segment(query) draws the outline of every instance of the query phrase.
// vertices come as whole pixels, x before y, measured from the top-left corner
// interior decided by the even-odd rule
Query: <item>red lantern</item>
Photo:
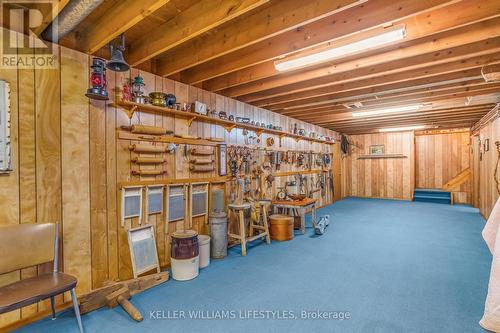
[[[94,57],[92,61],[93,62],[91,67],[92,71],[90,79],[91,87],[87,91],[86,96],[92,99],[103,100],[109,100],[108,94],[106,89],[107,87],[105,60],[101,58]]]

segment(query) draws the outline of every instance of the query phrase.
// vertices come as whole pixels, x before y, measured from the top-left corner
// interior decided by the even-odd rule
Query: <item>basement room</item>
[[[33,333],[237,332],[442,333],[500,332],[500,0],[0,0],[0,332]]]

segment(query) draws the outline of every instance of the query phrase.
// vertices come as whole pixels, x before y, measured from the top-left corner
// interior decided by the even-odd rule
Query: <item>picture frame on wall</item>
[[[219,176],[226,176],[227,174],[227,147],[225,144],[221,144],[220,146],[219,144],[218,155],[218,162]]]
[[[385,146],[383,145],[371,145],[370,148],[370,155],[381,155],[385,154]]]

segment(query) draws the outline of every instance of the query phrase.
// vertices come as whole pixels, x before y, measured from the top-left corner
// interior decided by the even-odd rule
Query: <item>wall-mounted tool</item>
[[[274,145],[275,141],[273,137],[268,137],[266,140],[266,144],[268,147],[272,147]]]
[[[159,135],[173,134],[173,131],[165,129],[165,128],[154,126],[143,125],[137,124],[133,124],[135,125],[127,126],[123,126],[121,127],[122,129],[130,131],[131,133],[138,134]]]
[[[130,160],[134,163],[139,164],[160,164],[165,162],[167,161],[163,158],[161,157],[152,157],[136,156],[138,157],[134,157]]]
[[[149,170],[133,170],[131,171],[132,175],[139,176],[154,176],[161,175],[167,173],[165,170],[160,170],[153,169]]]

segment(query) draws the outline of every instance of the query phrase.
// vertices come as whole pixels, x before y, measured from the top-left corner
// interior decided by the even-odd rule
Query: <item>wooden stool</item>
[[[236,204],[229,204],[228,206],[230,214],[234,213],[237,218],[239,227],[239,234],[234,234],[230,232],[230,228],[228,228],[228,237],[238,240],[241,245],[242,252],[242,256],[246,256],[246,243],[260,238],[265,237],[268,244],[271,242],[270,237],[267,218],[267,208],[271,202],[267,201],[259,201],[260,208],[262,215],[262,225],[259,224],[259,217],[256,222],[254,219],[250,219],[249,228],[249,237],[246,236],[245,227],[244,216],[244,212],[246,209],[250,209],[252,205],[250,203]],[[254,230],[260,230],[263,231],[256,235],[253,235]],[[233,244],[235,245],[239,243]]]
[[[266,239],[266,243],[269,244],[271,243],[268,220],[267,211],[271,204],[271,201],[267,200],[259,200],[258,205],[260,206],[256,207],[254,205],[253,209],[258,209],[256,220],[251,219],[249,227],[249,237],[255,239],[263,237],[267,238]],[[259,230],[262,232],[254,236],[254,230]],[[262,221],[262,225],[258,222]]]

